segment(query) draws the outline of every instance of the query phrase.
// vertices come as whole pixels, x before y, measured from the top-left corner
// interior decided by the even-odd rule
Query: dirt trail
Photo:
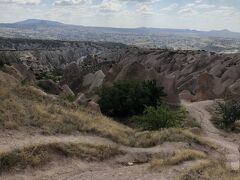
[[[165,180],[169,180],[173,179],[187,169],[200,162],[202,160],[193,161],[189,161],[177,166],[173,166],[163,169],[159,172],[153,172],[149,171],[149,163],[135,164],[132,166],[127,166],[118,162],[117,158],[104,162],[96,163],[98,162],[84,162],[78,159],[65,158],[59,158],[49,164],[37,169],[27,169],[21,173],[11,174],[7,174],[0,176],[0,179],[11,180],[41,180],[56,179],[61,180],[65,179],[76,180],[103,180],[107,179],[116,180],[130,180],[134,179],[143,180],[152,180],[156,179]],[[7,131],[5,132],[0,132],[0,152],[12,151],[14,149],[23,147],[28,145],[43,144],[54,142],[67,142],[65,143],[73,142],[95,144],[101,144],[109,146],[118,146],[119,149],[131,156],[139,154],[142,159],[144,155],[153,154],[167,154],[172,153],[183,148],[190,148],[187,143],[172,143],[167,142],[157,146],[149,148],[133,148],[117,144],[109,139],[96,136],[84,135],[68,135],[46,136],[38,134],[32,135],[17,131]],[[233,169],[239,168],[239,156],[238,145],[225,138],[226,134],[215,128],[210,120],[211,116],[205,109],[205,108],[213,103],[212,101],[202,101],[204,102],[190,103],[182,102],[183,106],[189,111],[190,115],[196,119],[201,125],[205,135],[205,138],[214,143],[219,145],[221,152],[225,154],[227,165]],[[127,157],[124,162],[131,162],[131,158]]]
[[[190,167],[199,161],[190,161],[180,165],[170,167],[159,172],[151,172],[149,169],[149,163],[145,162],[141,163],[135,163],[130,167],[127,162],[134,162],[134,159],[137,155],[141,160],[150,154],[154,155],[158,154],[165,155],[173,153],[177,150],[183,149],[189,147],[188,143],[175,142],[177,143],[170,142],[166,142],[160,145],[149,148],[135,148],[119,145],[108,139],[95,136],[83,135],[69,136],[65,135],[51,136],[35,135],[31,136],[18,132],[13,133],[0,133],[0,152],[7,152],[17,148],[20,148],[30,144],[33,145],[55,142],[71,142],[95,144],[100,144],[112,146],[119,146],[117,147],[127,154],[102,162],[88,162],[77,159],[67,158],[58,158],[46,165],[37,169],[26,169],[25,171],[18,173],[7,173],[0,175],[0,179],[9,180],[56,180],[54,179],[63,180],[103,180],[107,179],[116,180],[147,180],[145,179],[152,180],[156,179],[165,180],[169,180],[173,179],[185,169]]]
[[[210,122],[211,117],[210,113],[206,110],[206,108],[213,105],[215,101],[207,100],[209,101],[204,101],[192,103],[184,102],[183,100],[182,104],[187,110],[190,114],[190,115],[196,119],[201,126],[202,129],[205,135],[205,138],[212,142],[216,144],[220,147],[220,151],[225,155],[227,167],[233,170],[239,170],[240,163],[239,162],[240,155],[239,150],[239,145],[236,143],[231,142],[232,140],[231,136],[219,130],[213,125],[211,121]]]
[[[164,153],[168,153],[166,154],[172,153],[176,151],[176,149],[180,149],[187,148],[188,144],[187,143],[179,142],[174,143],[174,142],[169,143],[167,142],[153,147],[147,148],[139,148],[129,147],[117,144],[114,142],[106,138],[96,136],[86,135],[65,135],[47,136],[41,135],[39,134],[30,136],[22,133],[12,134],[4,134],[0,133],[0,153],[2,152],[6,152],[11,151],[14,149],[20,148],[31,145],[35,145],[51,143],[55,142],[70,143],[84,143],[96,145],[96,144],[100,144],[108,146],[116,146],[121,150],[126,153],[144,153],[149,154]]]
[[[159,171],[151,171],[149,168],[149,164],[143,164],[131,166],[121,166],[112,164],[108,162],[92,163],[84,162],[78,159],[67,159],[63,160],[61,160],[52,162],[46,166],[42,167],[42,168],[26,170],[26,172],[24,172],[12,175],[8,174],[3,175],[0,179],[9,180],[173,180],[180,175],[187,169],[206,161],[207,160],[200,160],[184,162],[183,164],[160,169]]]

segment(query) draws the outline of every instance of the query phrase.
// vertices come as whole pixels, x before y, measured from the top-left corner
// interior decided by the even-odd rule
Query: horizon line
[[[139,29],[143,28],[150,29],[164,29],[179,30],[183,30],[196,31],[203,32],[220,31],[228,31],[232,33],[240,33],[240,31],[234,31],[230,30],[227,28],[219,29],[203,30],[191,28],[178,28],[160,27],[145,26],[131,27],[126,27],[108,26],[102,26],[88,25],[74,24],[70,24],[66,23],[56,20],[47,19],[29,18],[30,19],[26,19],[13,22],[0,22],[0,24],[15,24],[21,22],[23,22],[29,20],[34,20],[47,21],[59,23],[64,25],[75,26],[89,27],[102,28],[108,28],[131,29]]]

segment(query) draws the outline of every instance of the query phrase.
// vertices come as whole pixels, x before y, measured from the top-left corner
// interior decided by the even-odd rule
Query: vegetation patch
[[[209,108],[210,113],[213,114],[212,119],[211,119],[213,122],[218,128],[233,131],[240,130],[240,126],[239,122],[240,118],[240,99],[228,99],[230,100],[221,101],[217,102],[216,106],[213,108]]]
[[[102,112],[108,116],[119,117],[128,117],[134,115],[141,114],[144,110],[146,106],[151,106],[155,107],[161,104],[161,97],[167,95],[163,91],[162,87],[157,86],[156,81],[148,81],[144,82],[140,81],[128,81],[118,81],[113,83],[113,86],[109,87],[102,87],[98,93],[100,97],[99,104]]]
[[[216,145],[201,137],[192,133],[188,130],[181,129],[177,128],[171,128],[167,129],[163,129],[159,131],[152,131],[154,132],[149,131],[139,132],[135,133],[135,135],[132,141],[133,141],[133,146],[140,147],[148,147],[155,146],[161,144],[165,142],[190,142],[209,147],[209,148],[216,149],[217,147]]]
[[[0,89],[0,128],[6,129],[7,128],[12,129],[22,127],[35,128],[45,134],[73,134],[79,132],[84,132],[108,138],[114,141],[114,142],[129,146],[138,147],[149,147],[157,145],[167,141],[178,142],[191,142],[215,148],[213,144],[187,130],[176,128],[161,129],[157,131],[140,131],[130,128],[107,117],[100,114],[91,112],[86,109],[79,108],[68,102],[66,102],[61,99],[52,98],[52,96],[44,94],[41,90],[28,85],[23,86],[16,83],[8,76],[2,79],[3,76],[0,76],[1,88]]]
[[[207,156],[204,152],[196,150],[188,149],[184,149],[186,150],[182,150],[173,155],[173,156],[162,159],[153,159],[151,162],[151,169],[158,169],[163,166],[168,166],[177,165],[183,163],[183,162],[193,160],[206,158]]]
[[[27,167],[33,167],[38,166],[47,162],[53,159],[55,154],[60,155],[67,157],[77,157],[83,160],[90,161],[102,161],[110,158],[114,156],[122,153],[117,147],[113,147],[102,145],[96,145],[77,143],[62,143],[57,142],[53,143],[43,144],[25,147],[21,149],[17,149],[9,152],[5,152],[0,154],[0,173],[8,170],[13,169],[17,170],[26,168]]]
[[[162,128],[164,128],[183,127],[184,121],[186,116],[184,111],[176,110],[171,110],[168,106],[164,105],[160,105],[162,106],[152,107],[147,107],[144,111],[143,115],[135,116],[131,119],[136,122],[141,129],[146,130],[158,130]]]
[[[202,161],[202,162],[198,164],[193,166],[188,170],[184,172],[183,172],[181,176],[179,176],[178,180],[197,180],[195,179],[201,180],[205,180],[209,179],[214,180],[224,180],[228,179],[235,180],[239,180],[240,174],[238,170],[238,172],[234,172],[227,169],[226,168],[224,164],[220,162],[215,162],[208,160],[204,161]]]

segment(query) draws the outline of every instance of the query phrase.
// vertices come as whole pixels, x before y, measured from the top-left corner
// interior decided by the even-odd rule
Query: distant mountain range
[[[14,23],[0,23],[0,28],[21,28],[25,29],[32,28],[71,28],[76,29],[76,28],[89,30],[94,31],[94,30],[102,32],[115,33],[129,33],[150,34],[171,34],[178,35],[199,36],[214,37],[235,38],[240,38],[240,33],[236,32],[233,32],[226,29],[222,30],[204,31],[193,30],[185,29],[180,29],[158,28],[148,28],[144,27],[136,28],[124,28],[102,27],[93,27],[74,25],[70,25],[54,21],[35,19],[29,19],[27,20],[21,21]]]
[[[160,48],[189,49],[197,50],[198,49],[219,52],[240,52],[240,33],[227,30],[200,31],[196,30],[182,29],[156,28],[148,28],[144,27],[136,28],[125,28],[103,27],[94,27],[74,25],[65,24],[60,22],[36,19],[30,19],[14,23],[0,23],[0,37],[15,38],[47,39],[79,41],[99,41],[118,42],[126,44],[134,45],[151,48]]]

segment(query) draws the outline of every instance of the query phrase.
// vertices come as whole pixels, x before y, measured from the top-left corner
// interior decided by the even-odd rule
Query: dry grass
[[[192,133],[188,130],[184,129],[179,129],[172,128],[168,129],[164,129],[160,131],[150,132],[147,131],[143,132],[139,132],[135,134],[135,136],[132,141],[133,141],[134,146],[141,147],[145,147],[154,146],[160,144],[167,141],[172,142],[190,142],[198,144],[209,147],[213,149],[216,149],[217,147],[216,145],[199,136]]]
[[[23,169],[27,167],[33,167],[38,166],[52,160],[56,155],[60,155],[66,157],[76,157],[88,161],[102,161],[123,153],[116,147],[112,147],[103,145],[95,145],[79,143],[61,143],[57,142],[53,143],[34,145],[30,145],[30,146],[8,152],[2,153],[0,155],[0,173],[7,170],[13,169],[18,170]]]
[[[50,96],[35,87],[26,85],[22,85],[15,79],[5,73],[0,72],[0,128],[8,128],[12,129],[22,127],[31,127],[41,131],[46,134],[54,134],[58,133],[63,134],[72,134],[78,132],[86,132],[109,138],[118,143],[130,146],[143,147],[148,147],[160,144],[166,141],[171,141],[176,142],[180,141],[187,142],[192,142],[213,148],[216,148],[212,144],[187,130],[179,129],[165,129],[154,132],[138,132],[135,130],[112,120],[100,114],[90,112],[84,109],[78,108],[55,97]]]
[[[206,158],[207,156],[204,152],[196,150],[188,149],[184,149],[186,150],[182,150],[173,155],[173,156],[162,159],[153,159],[151,162],[151,169],[155,169],[154,170],[158,169],[163,166],[167,166],[176,165],[183,163],[183,162],[193,160]]]
[[[197,180],[195,179],[202,180],[239,180],[240,178],[240,172],[235,172],[227,170],[223,163],[219,162],[214,162],[210,160],[208,160],[201,162],[201,163],[194,166],[190,169],[183,173],[178,179],[179,180]]]

